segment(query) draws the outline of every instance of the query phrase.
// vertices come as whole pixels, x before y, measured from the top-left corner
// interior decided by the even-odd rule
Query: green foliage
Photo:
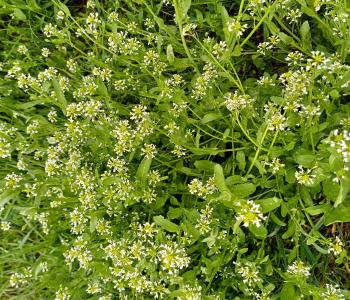
[[[350,299],[349,261],[350,187],[350,38],[349,4],[346,0],[326,1],[283,0],[213,1],[186,0],[160,1],[141,0],[71,1],[0,0],[0,299],[272,299]]]

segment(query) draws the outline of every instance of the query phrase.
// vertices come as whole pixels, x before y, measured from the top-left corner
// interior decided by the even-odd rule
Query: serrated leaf
[[[166,219],[165,220],[163,216],[157,216],[153,217],[154,222],[163,229],[169,232],[178,232],[180,231],[180,227],[174,223]]]

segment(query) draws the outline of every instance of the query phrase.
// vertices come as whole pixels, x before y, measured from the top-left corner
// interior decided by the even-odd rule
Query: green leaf
[[[302,41],[305,46],[309,44],[310,42],[310,27],[308,21],[304,21],[300,28],[300,32],[301,38]]]
[[[312,216],[322,214],[327,212],[332,209],[332,207],[330,203],[326,203],[319,205],[315,206],[311,206],[305,209],[306,212]]]
[[[64,95],[64,94],[61,89],[60,85],[56,78],[52,78],[53,87],[57,98],[57,104],[62,110],[65,115],[66,113],[67,102]]]
[[[350,190],[350,186],[349,182],[342,181],[340,185],[340,187],[338,195],[334,204],[334,207],[336,207],[342,203],[344,201]]]
[[[195,168],[201,171],[204,171],[212,173],[216,164],[214,162],[207,160],[197,160],[194,164]]]
[[[221,192],[225,192],[229,191],[227,185],[226,187],[225,179],[223,171],[223,169],[220,164],[216,164],[214,168],[214,178],[215,184],[219,190]]]
[[[297,151],[295,155],[294,156],[294,160],[300,165],[307,168],[310,168],[314,166],[315,159],[315,155],[309,151],[305,150],[302,149],[302,150]]]
[[[242,184],[238,184],[230,187],[231,192],[238,198],[243,199],[241,198],[245,198],[254,193],[256,189],[256,186],[252,183],[246,183]]]
[[[272,220],[272,221],[276,224],[280,226],[284,226],[288,225],[281,220],[273,213],[272,212],[270,216]]]
[[[236,159],[238,163],[238,166],[241,171],[245,171],[244,170],[246,166],[246,162],[245,155],[243,151],[237,151],[236,155]]]
[[[332,201],[336,201],[338,195],[340,191],[340,185],[332,180],[330,179],[329,179],[322,182],[323,193],[326,198]]]
[[[223,117],[219,114],[215,113],[210,113],[206,114],[201,120],[201,123],[204,124],[206,124],[212,121],[216,120],[220,118],[221,118]]]
[[[154,216],[153,219],[155,223],[163,229],[169,232],[178,232],[180,231],[180,227],[174,223],[166,219],[165,220],[163,216]]]
[[[174,57],[175,59],[174,55],[173,48],[171,44],[169,44],[166,49],[166,53],[168,62],[171,64],[174,62]]]
[[[291,237],[295,232],[296,228],[296,226],[293,220],[290,219],[288,223],[288,228],[286,232],[282,235],[282,239],[287,239]]]
[[[184,210],[180,207],[176,207],[178,208],[170,208],[167,214],[167,216],[170,220],[173,219],[178,219],[181,215],[182,217],[182,210]]]
[[[16,8],[15,8],[13,12],[13,15],[15,19],[23,21],[27,19],[26,16],[20,9]]]
[[[280,295],[279,299],[284,300],[289,300],[296,299],[295,296],[295,291],[294,284],[290,283],[285,283],[280,293]]]
[[[282,200],[276,197],[271,197],[273,198],[268,198],[256,200],[255,202],[261,206],[262,213],[266,213],[271,211],[277,208],[281,205]]]
[[[267,237],[267,233],[268,233],[266,228],[262,225],[259,226],[259,227],[254,224],[250,224],[249,226],[249,230],[258,238],[261,239],[265,239]]]
[[[139,166],[138,167],[136,174],[136,180],[141,186],[145,186],[146,178],[147,180],[149,170],[152,162],[152,158],[149,158],[145,157],[141,162]]]
[[[341,204],[335,208],[334,208],[330,210],[325,213],[325,226],[331,225],[331,224],[339,222],[350,222],[350,201],[348,201],[346,202]]]

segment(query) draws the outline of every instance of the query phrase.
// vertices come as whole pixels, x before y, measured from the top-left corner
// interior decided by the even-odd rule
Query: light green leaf
[[[136,181],[142,186],[144,186],[147,178],[148,177],[148,173],[152,162],[152,158],[149,158],[145,157],[141,162],[137,170],[136,175]]]
[[[256,200],[255,202],[261,206],[261,209],[263,213],[266,213],[271,211],[277,208],[281,205],[282,200],[276,197],[271,197],[273,198],[268,198]]]
[[[170,43],[167,47],[166,51],[167,57],[168,62],[171,64],[173,63],[175,58],[174,55],[173,48],[171,44]]]
[[[249,226],[249,230],[258,238],[261,239],[265,239],[267,237],[267,233],[268,233],[266,228],[262,225],[259,226],[259,227],[254,224],[250,224]]]
[[[169,232],[178,232],[180,231],[180,227],[174,223],[166,219],[165,220],[163,216],[157,216],[153,217],[154,222],[158,225],[163,229]]]
[[[330,210],[325,213],[325,226],[328,226],[334,223],[341,222],[350,222],[350,201],[346,201],[348,202],[341,204],[335,208]]]

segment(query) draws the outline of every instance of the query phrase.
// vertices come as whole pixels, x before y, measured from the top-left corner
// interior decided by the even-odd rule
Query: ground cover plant
[[[299,299],[350,299],[350,264],[349,248],[350,222],[350,97],[350,3],[346,0],[230,0],[177,0],[169,1],[135,0],[74,1],[0,0],[0,299]]]

